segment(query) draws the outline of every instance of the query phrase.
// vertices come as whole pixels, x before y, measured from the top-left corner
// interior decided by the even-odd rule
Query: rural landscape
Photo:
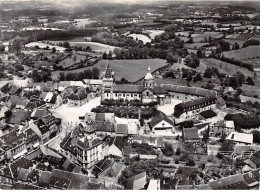
[[[247,0],[222,0],[217,1],[197,0],[193,1],[149,0],[116,0],[112,1],[100,0],[94,1],[86,0],[0,0],[0,190],[260,190],[260,2]]]

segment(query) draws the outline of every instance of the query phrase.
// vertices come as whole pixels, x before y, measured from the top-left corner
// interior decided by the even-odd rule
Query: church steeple
[[[150,69],[151,71],[150,66],[149,64],[147,75],[146,73],[146,76],[144,78],[144,86],[149,88],[149,87],[153,88],[154,86],[154,76],[151,74]]]

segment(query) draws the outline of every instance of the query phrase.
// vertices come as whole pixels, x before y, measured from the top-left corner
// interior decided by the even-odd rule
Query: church
[[[167,90],[166,90],[161,87],[156,85],[154,80],[154,76],[151,74],[150,70],[150,66],[148,67],[148,71],[145,77],[142,85],[119,84],[115,84],[115,78],[114,73],[108,62],[108,64],[102,76],[102,91],[101,100],[110,99],[119,100],[117,99],[134,100],[139,100],[145,103],[154,102],[158,102],[158,104],[162,105],[171,103],[171,97]]]

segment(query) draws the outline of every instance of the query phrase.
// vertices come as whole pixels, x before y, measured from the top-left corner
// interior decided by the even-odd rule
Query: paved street
[[[87,113],[91,112],[91,110],[92,108],[97,106],[100,105],[100,97],[98,97],[96,98],[91,100],[85,104],[81,106],[77,107],[68,107],[67,104],[64,104],[59,107],[56,109],[50,109],[50,110],[56,118],[61,118],[62,120],[62,129],[61,131],[55,139],[48,144],[48,146],[54,149],[59,150],[60,148],[60,143],[69,132],[80,122],[79,117],[79,116],[83,116]]]

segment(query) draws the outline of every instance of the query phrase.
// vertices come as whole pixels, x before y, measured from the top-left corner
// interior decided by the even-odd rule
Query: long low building
[[[195,100],[184,102],[176,105],[174,111],[175,120],[175,124],[177,124],[184,121],[188,119],[192,119],[196,117],[200,112],[211,109],[216,106],[216,98],[211,98],[205,97],[207,98],[203,98]]]

